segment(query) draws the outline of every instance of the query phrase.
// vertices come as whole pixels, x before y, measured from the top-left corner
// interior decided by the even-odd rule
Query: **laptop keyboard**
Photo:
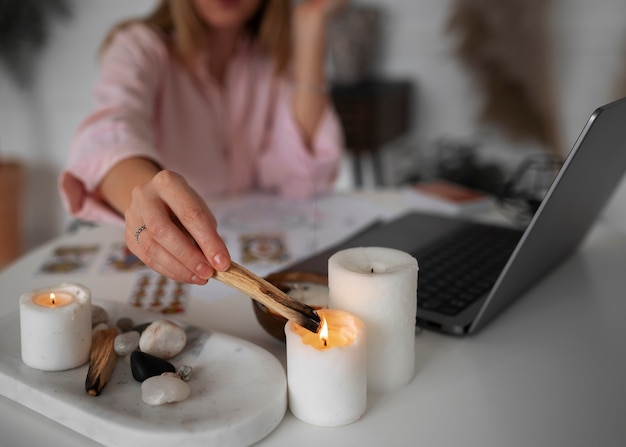
[[[521,231],[503,227],[476,225],[467,225],[430,245],[423,250],[415,254],[419,264],[419,269],[417,301],[418,309],[433,311],[450,316],[456,315],[483,296],[491,289],[505,265],[522,235]]]

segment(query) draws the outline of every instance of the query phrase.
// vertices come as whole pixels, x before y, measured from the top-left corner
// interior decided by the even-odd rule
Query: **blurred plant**
[[[25,89],[31,86],[34,80],[37,55],[43,50],[49,38],[52,20],[57,19],[71,18],[72,10],[71,0],[0,0],[0,60],[5,66],[9,75],[16,83],[20,87]]]
[[[498,201],[501,210],[510,216],[514,217],[517,222],[526,225],[534,215],[552,184],[563,163],[562,159],[552,154],[533,154],[525,158],[518,166],[504,185],[498,197]]]
[[[471,75],[483,98],[479,119],[482,124],[496,126],[513,139],[519,141],[535,141],[544,145],[547,151],[557,156],[564,153],[561,131],[559,127],[558,88],[553,65],[553,54],[550,24],[550,0],[452,0],[446,31],[454,37],[455,53]]]
[[[479,148],[481,144],[479,140],[442,137],[435,141],[431,148],[422,154],[421,167],[421,172],[416,172],[408,179],[409,183],[437,178],[446,180],[477,190],[498,196],[505,182],[506,173],[504,168],[495,163],[491,163],[481,159],[478,154]]]

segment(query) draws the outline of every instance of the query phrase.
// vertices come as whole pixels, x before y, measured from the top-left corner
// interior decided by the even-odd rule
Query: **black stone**
[[[130,330],[133,330],[139,332],[141,335],[143,332],[152,322],[147,322],[135,326]]]
[[[165,372],[176,372],[175,367],[170,362],[155,356],[137,350],[133,352],[132,351],[130,361],[132,374],[134,379],[142,383],[147,378],[160,375]]]

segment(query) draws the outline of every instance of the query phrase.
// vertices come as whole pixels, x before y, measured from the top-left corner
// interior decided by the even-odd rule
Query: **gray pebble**
[[[181,379],[185,382],[187,382],[190,380],[192,372],[192,367],[188,365],[183,365],[178,368],[177,373]]]
[[[130,332],[134,325],[134,323],[132,319],[127,317],[122,317],[117,320],[116,325],[122,332]]]
[[[125,332],[116,336],[114,343],[114,349],[118,356],[123,356],[127,355],[136,350],[139,345],[140,334],[135,331],[128,331],[130,332]]]
[[[100,306],[93,303],[91,307],[92,315],[92,327],[94,327],[101,323],[107,323],[109,318],[108,314],[106,310]]]

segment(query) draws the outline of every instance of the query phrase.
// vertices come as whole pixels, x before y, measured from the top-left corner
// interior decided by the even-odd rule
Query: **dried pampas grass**
[[[453,0],[447,31],[458,37],[456,51],[461,60],[474,75],[485,96],[480,121],[500,128],[513,139],[538,141],[544,145],[548,151],[558,156],[562,155],[562,146],[558,123],[557,103],[550,54],[550,42],[547,24],[549,0]]]
[[[626,97],[626,38],[620,53],[622,65],[615,89],[615,99],[619,99],[625,97]]]

